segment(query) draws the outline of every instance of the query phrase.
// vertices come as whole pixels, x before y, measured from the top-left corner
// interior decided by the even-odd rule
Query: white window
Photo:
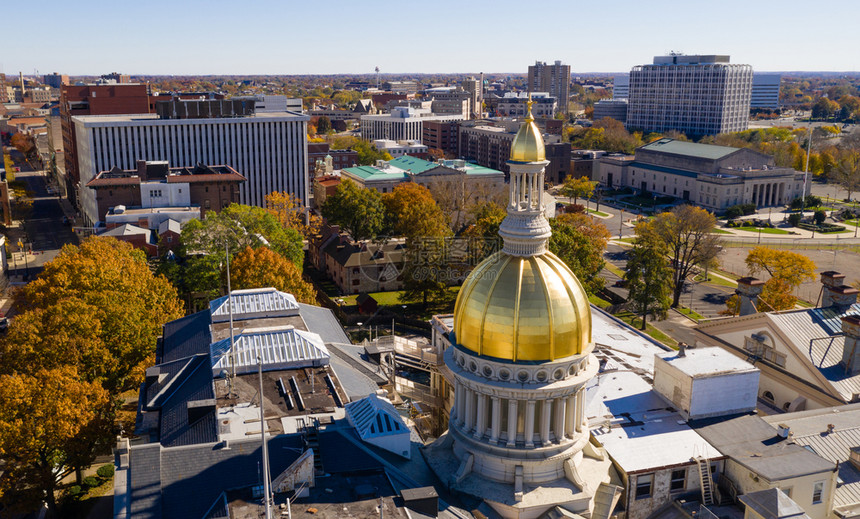
[[[636,483],[636,499],[650,498],[651,494],[654,476],[653,474],[645,474],[637,476]]]
[[[822,502],[822,499],[824,487],[824,481],[819,481],[814,483],[813,489],[812,504],[818,504]]]

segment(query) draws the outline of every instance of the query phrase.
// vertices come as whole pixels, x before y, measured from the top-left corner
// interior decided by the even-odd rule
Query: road
[[[18,233],[26,249],[32,253],[24,257],[16,243],[12,243],[13,256],[10,260],[10,277],[14,278],[18,276],[24,277],[28,272],[31,276],[39,271],[44,264],[54,258],[65,244],[79,242],[70,225],[63,225],[64,210],[57,195],[50,193],[48,187],[49,179],[45,171],[35,170],[23,160],[23,156],[16,150],[12,152],[13,160],[22,170],[15,174],[16,180],[24,182],[28,191],[33,194],[33,203],[31,217],[23,224],[23,233]]]

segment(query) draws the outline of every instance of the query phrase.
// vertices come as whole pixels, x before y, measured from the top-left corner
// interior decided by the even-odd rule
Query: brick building
[[[460,121],[427,121],[423,123],[422,134],[422,143],[430,149],[439,149],[443,151],[447,154],[456,157],[458,154],[458,138]]]
[[[77,206],[77,186],[80,181],[80,170],[77,149],[77,139],[75,127],[71,120],[72,116],[87,115],[104,115],[150,113],[154,112],[145,84],[106,84],[104,85],[65,85],[61,87],[60,114],[65,160],[67,192],[72,203]]]
[[[204,217],[206,211],[212,210],[218,212],[229,204],[239,202],[239,187],[246,179],[230,166],[208,166],[200,164],[194,167],[184,167],[170,168],[168,163],[163,161],[148,161],[138,160],[136,170],[121,170],[117,168],[101,172],[94,178],[88,182],[87,186],[95,191],[99,219],[104,222],[111,208],[122,206],[129,209],[133,208],[200,207],[200,217]]]

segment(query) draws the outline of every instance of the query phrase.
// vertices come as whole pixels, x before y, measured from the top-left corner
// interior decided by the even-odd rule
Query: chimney
[[[137,160],[136,163],[137,174],[141,181],[147,180],[147,175],[146,160]]]
[[[842,316],[842,330],[844,334],[844,338],[842,356],[842,364],[848,375],[856,373],[860,368],[860,316],[856,315]]]
[[[679,342],[678,345],[678,352],[677,356],[680,357],[686,357],[686,349],[687,345],[683,342]]]
[[[761,293],[765,282],[753,277],[745,277],[737,280],[737,288],[735,292],[740,299],[739,314],[741,316],[757,313],[757,300]]]
[[[778,424],[778,436],[781,438],[788,438],[790,433],[790,428],[788,425],[784,424]]]
[[[822,308],[836,306],[842,309],[846,308],[857,302],[857,298],[860,291],[843,283],[845,275],[834,271],[826,271],[821,273],[822,292],[821,303]]]

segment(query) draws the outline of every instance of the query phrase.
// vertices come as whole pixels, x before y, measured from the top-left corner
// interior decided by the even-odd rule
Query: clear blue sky
[[[48,0],[33,6],[23,1],[4,7],[0,66],[6,74],[56,71],[72,75],[92,75],[116,71],[133,74],[300,74],[371,73],[376,65],[384,73],[507,72],[522,73],[536,60],[550,62],[559,59],[572,66],[573,72],[627,72],[633,65],[650,63],[653,56],[675,51],[691,54],[730,54],[734,63],[746,63],[761,71],[860,71],[860,32],[855,28],[860,9],[858,0],[835,0],[823,3],[772,0],[582,1],[439,0],[417,3],[382,0],[345,1],[335,0],[269,0],[241,2],[182,0],[90,0],[83,2]]]

